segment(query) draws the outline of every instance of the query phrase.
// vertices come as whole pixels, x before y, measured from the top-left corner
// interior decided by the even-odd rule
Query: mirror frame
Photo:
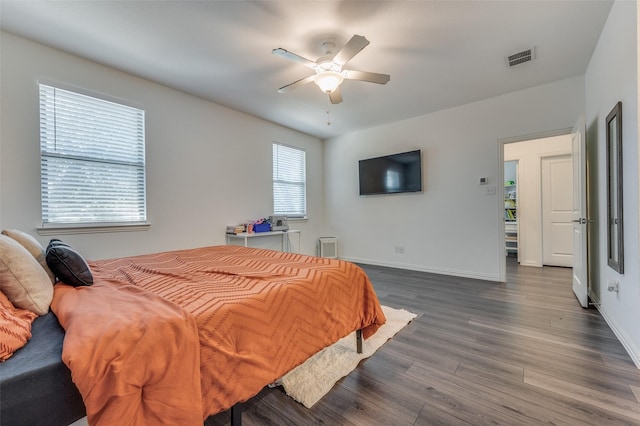
[[[623,227],[623,184],[622,161],[622,105],[619,101],[607,116],[606,121],[607,183],[607,231],[608,265],[620,274],[624,274],[624,250]]]

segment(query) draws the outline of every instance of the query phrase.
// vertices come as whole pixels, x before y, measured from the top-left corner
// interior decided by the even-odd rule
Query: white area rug
[[[388,321],[372,336],[363,342],[363,354],[356,353],[356,341],[355,332],[345,337],[334,344],[322,350],[310,358],[304,363],[289,372],[278,381],[288,395],[308,408],[310,408],[332,389],[335,383],[355,369],[361,360],[369,357],[387,341],[410,322],[417,315],[405,310],[381,306]]]

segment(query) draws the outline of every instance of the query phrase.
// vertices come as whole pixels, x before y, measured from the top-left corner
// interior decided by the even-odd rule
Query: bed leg
[[[231,426],[241,426],[242,424],[242,404],[240,403],[236,403],[235,405],[231,407],[230,411],[231,419]]]
[[[362,338],[362,330],[360,329],[359,328],[356,332],[356,338],[357,352],[358,354],[362,354],[363,341]]]

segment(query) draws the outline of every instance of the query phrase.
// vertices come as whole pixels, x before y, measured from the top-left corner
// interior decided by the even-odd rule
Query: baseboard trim
[[[402,269],[432,273],[442,275],[454,276],[468,278],[483,280],[500,282],[499,274],[485,274],[474,272],[426,267],[419,265],[391,262],[385,262],[369,259],[346,257],[341,256],[340,259],[356,263]]]
[[[613,319],[609,314],[605,307],[603,307],[596,295],[590,292],[589,296],[593,303],[607,324],[621,343],[634,363],[637,368],[640,369],[640,349],[635,346],[626,334],[618,327]]]
[[[340,257],[340,259],[356,263],[378,266],[402,269],[453,276],[492,281],[500,281],[498,274],[484,274],[465,271],[443,269],[441,268],[432,268],[410,264],[391,262],[383,262],[370,259],[347,257]],[[589,296],[593,303],[600,313],[607,324],[621,343],[634,363],[637,368],[640,369],[640,349],[635,346],[625,333],[618,328],[615,322],[602,305],[597,297],[590,292]]]

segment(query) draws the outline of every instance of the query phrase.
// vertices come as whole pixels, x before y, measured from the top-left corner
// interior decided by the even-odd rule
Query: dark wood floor
[[[244,406],[243,425],[482,425],[486,424],[521,425],[551,424],[564,425],[640,424],[640,373],[596,309],[582,309],[571,292],[571,269],[519,267],[511,258],[508,262],[507,283],[500,283],[363,265],[374,285],[382,304],[415,312],[419,316],[347,377],[343,379],[313,409],[307,409],[286,396],[280,389],[266,389]],[[229,414],[222,413],[207,420],[207,425],[229,424]]]

